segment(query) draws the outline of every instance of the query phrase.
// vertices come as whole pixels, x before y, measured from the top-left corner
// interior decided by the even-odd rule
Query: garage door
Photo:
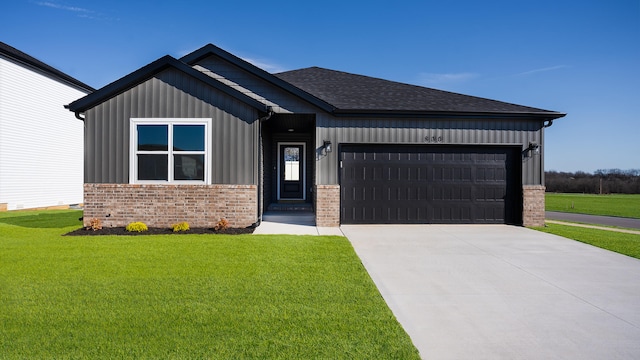
[[[343,145],[340,152],[341,224],[361,224],[384,223],[487,224],[521,223],[521,191],[520,152],[518,148],[506,147],[454,147],[375,145]]]

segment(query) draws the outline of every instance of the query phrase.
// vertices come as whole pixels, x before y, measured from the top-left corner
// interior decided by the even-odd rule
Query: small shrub
[[[188,231],[190,228],[189,223],[184,221],[172,225],[171,227],[173,231],[173,232]]]
[[[148,228],[146,224],[142,222],[132,222],[126,226],[126,230],[129,232],[143,232],[148,230]]]
[[[91,220],[90,218],[89,224],[90,225],[86,226],[86,230],[91,230],[95,231],[103,229],[102,228],[101,220],[97,218],[92,218]]]
[[[226,230],[230,225],[229,221],[224,218],[221,218],[218,222],[214,228],[215,231],[219,231]]]

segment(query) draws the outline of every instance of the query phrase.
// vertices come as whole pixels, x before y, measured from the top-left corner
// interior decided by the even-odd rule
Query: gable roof
[[[192,66],[201,60],[212,55],[217,56],[250,73],[318,107],[326,111],[331,112],[336,108],[322,99],[309,93],[298,87],[242,59],[212,44],[207,44],[201,48],[180,58],[180,61]]]
[[[88,85],[68,75],[21,51],[3,42],[0,42],[0,55],[4,56],[22,64],[26,65],[32,68],[40,71],[60,81],[77,88],[86,92],[92,92],[96,90]]]
[[[175,69],[195,78],[253,107],[262,111],[266,111],[265,105],[235,89],[225,85],[201,72],[170,56],[167,55],[119,79],[92,93],[65,106],[68,109],[77,113],[81,113],[145,81],[160,72],[170,68]]]
[[[330,104],[337,109],[333,113],[340,114],[371,114],[375,113],[434,114],[451,114],[480,115],[493,114],[537,116],[556,119],[566,114],[546,110],[477,97],[460,94],[376,78],[316,67],[301,69],[274,74],[279,78]]]
[[[159,72],[169,68],[173,68],[202,81],[257,109],[265,112],[269,110],[264,102],[260,102],[253,93],[239,91],[240,87],[208,75],[191,66],[210,56],[216,56],[263,80],[304,100],[336,116],[466,116],[523,117],[550,120],[562,117],[567,114],[434,89],[317,67],[313,67],[272,74],[212,44],[207,44],[201,48],[184,56],[179,60],[167,55],[100,89],[66,106],[70,110],[79,114],[148,79]]]

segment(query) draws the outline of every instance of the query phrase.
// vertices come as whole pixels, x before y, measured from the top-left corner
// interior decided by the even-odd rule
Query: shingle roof
[[[274,74],[275,76],[332,105],[337,108],[336,112],[373,112],[470,113],[478,114],[495,113],[538,115],[548,116],[552,118],[562,117],[564,114],[546,110],[444,91],[355,74],[315,67],[301,69]]]
[[[203,73],[168,55],[167,55],[115,81],[92,93],[65,106],[65,107],[74,112],[83,112],[115,96],[120,93],[137,85],[165,69],[172,68],[182,72],[211,86],[261,111],[266,111],[266,106],[258,101],[227,85]]]
[[[28,65],[60,80],[89,92],[95,91],[95,89],[88,85],[60,71],[21,51],[2,42],[0,42],[0,54],[19,62]]]

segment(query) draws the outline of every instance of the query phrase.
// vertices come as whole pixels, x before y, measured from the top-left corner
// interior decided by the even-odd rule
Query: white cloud
[[[473,73],[420,73],[418,79],[419,83],[429,86],[433,85],[452,84],[465,82],[474,79],[480,75]]]
[[[95,12],[88,9],[77,7],[64,5],[52,2],[36,2],[37,5],[53,8],[58,9],[79,13],[86,16],[86,14],[93,13]]]
[[[259,60],[251,58],[244,58],[243,56],[242,60],[246,61],[270,73],[277,73],[285,71],[283,67],[278,64],[273,63],[263,60]]]
[[[78,17],[88,19],[94,19],[110,21],[118,21],[119,19],[111,17],[102,13],[89,9],[75,6],[71,6],[61,3],[53,1],[36,1],[32,2],[39,6],[46,7],[54,9],[66,11],[70,12],[74,14]]]
[[[552,71],[566,68],[570,68],[566,65],[555,65],[557,66],[553,66],[544,68],[535,69],[523,72],[516,74],[516,76],[522,76],[529,75],[537,73]]]

